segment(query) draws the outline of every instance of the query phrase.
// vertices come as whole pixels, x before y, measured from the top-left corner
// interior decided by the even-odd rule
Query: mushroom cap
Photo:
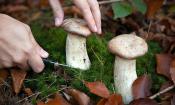
[[[65,19],[63,22],[62,26],[64,29],[65,30],[70,33],[72,33],[78,35],[87,37],[88,36],[92,33],[91,32],[88,27],[86,22],[84,20],[80,19],[68,18],[70,19]]]
[[[111,53],[115,54],[123,58],[128,59],[133,59],[140,56],[144,55],[148,50],[148,47],[146,41],[141,38],[135,35],[131,34],[125,34],[117,36],[111,40],[108,44],[108,47]]]

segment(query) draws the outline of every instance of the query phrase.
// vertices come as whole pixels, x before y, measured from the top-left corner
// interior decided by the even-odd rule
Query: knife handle
[[[43,62],[44,62],[45,66],[51,66],[53,69],[55,65],[55,62],[47,58],[42,58]]]

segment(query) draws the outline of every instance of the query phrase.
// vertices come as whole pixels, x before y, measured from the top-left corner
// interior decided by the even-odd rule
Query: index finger
[[[91,9],[95,22],[95,23],[97,27],[97,33],[100,34],[101,34],[101,15],[98,2],[95,0],[88,0],[89,5]]]
[[[79,9],[83,12],[83,15],[85,19],[86,20],[89,27],[93,32],[97,32],[97,26],[96,26],[94,18],[90,9],[90,7],[87,1],[88,0],[74,0],[74,2]]]

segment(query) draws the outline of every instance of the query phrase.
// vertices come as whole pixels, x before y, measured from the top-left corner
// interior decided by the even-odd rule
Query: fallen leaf
[[[170,74],[172,79],[175,85],[175,59],[173,59],[170,66]]]
[[[62,5],[65,1],[66,0],[59,0]]]
[[[102,98],[97,104],[98,105],[124,105],[122,98],[122,96],[118,94],[114,94],[110,95],[106,100],[106,98]]]
[[[107,100],[106,98],[102,98],[97,104],[98,105],[105,105],[105,104]]]
[[[148,96],[152,95],[151,94],[150,90],[152,85],[152,82],[149,76],[145,74],[145,75],[142,76],[137,78],[134,82],[132,86],[132,90],[134,99],[145,98]]]
[[[47,0],[38,0],[40,1],[40,5],[39,5],[41,9],[46,9],[49,5],[49,1]]]
[[[27,6],[23,5],[7,5],[6,8],[6,12],[9,13],[15,12],[28,11],[29,9]]]
[[[108,99],[105,104],[106,105],[124,105],[122,98],[122,96],[118,94],[112,94]]]
[[[63,8],[65,14],[67,15],[71,15],[76,16],[76,15],[80,17],[82,16],[82,14],[80,10],[81,9],[79,9],[75,6],[68,6]]]
[[[159,23],[161,24],[156,24],[160,26],[161,25],[165,27],[164,32],[167,36],[174,36],[175,32],[174,28],[175,24],[175,20],[173,18],[167,17],[165,17],[162,19],[161,20]]]
[[[37,105],[47,105],[42,101],[37,101]]]
[[[22,85],[27,73],[26,71],[17,69],[12,69],[11,72],[12,79],[13,81],[13,85],[14,91],[17,95],[19,93],[22,86]]]
[[[40,0],[26,0],[26,4],[31,8],[38,7],[40,6]]]
[[[158,74],[160,74],[170,79],[171,79],[170,72],[170,67],[171,61],[172,61],[174,56],[170,54],[156,54],[156,56],[157,68],[156,69]]]
[[[147,5],[147,10],[146,15],[149,19],[150,18],[160,9],[163,4],[164,0],[145,0],[145,2]]]
[[[74,89],[70,89],[68,90],[70,95],[75,99],[76,103],[78,103],[78,105],[88,105],[90,102],[90,98],[84,93],[78,90]]]
[[[175,93],[172,89],[171,91],[169,91],[165,93],[160,95],[160,97],[162,101],[165,100],[172,98]],[[160,88],[160,92],[161,91],[173,85],[173,82],[172,81],[168,81],[164,83],[163,83]]]
[[[31,22],[36,20],[40,18],[42,13],[40,12],[36,12],[32,14],[32,17],[31,15],[28,21]]]
[[[46,104],[47,105],[70,105],[61,95],[57,93],[54,98],[54,99],[49,100]]]
[[[138,99],[133,101],[128,105],[158,105],[158,103],[156,101],[146,98],[142,99]]]
[[[160,101],[162,102],[158,104],[160,105],[171,105],[171,100],[167,100],[165,101]],[[172,103],[172,105],[173,105],[173,104]]]
[[[29,88],[25,88],[24,91],[27,95],[28,96],[32,95],[33,93],[31,89]]]
[[[174,105],[175,103],[175,94],[171,100],[171,105]]]
[[[127,24],[125,25],[129,27],[133,30],[139,30],[140,28],[139,24],[137,24],[137,22],[131,18],[126,18],[128,19],[124,19],[120,20],[125,24]]]
[[[7,70],[3,69],[1,69],[0,72],[0,84],[2,84],[4,80],[8,77],[9,74]]]
[[[85,82],[87,81],[84,82],[87,88],[89,88],[90,92],[104,98],[108,98],[110,96],[110,92],[109,91],[105,85],[105,84],[99,81],[93,82]]]

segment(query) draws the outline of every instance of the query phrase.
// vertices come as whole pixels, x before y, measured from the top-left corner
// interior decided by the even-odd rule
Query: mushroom
[[[122,95],[124,103],[127,104],[128,104],[133,100],[132,89],[132,85],[136,78],[137,78],[136,69],[136,58],[143,55],[147,52],[148,48],[147,43],[141,38],[135,35],[129,34],[125,34],[117,36],[111,40],[108,44],[108,49],[109,47],[110,52],[116,55],[115,57],[114,72],[114,80],[116,91],[120,93]]]
[[[68,33],[66,41],[66,63],[71,67],[83,70],[86,70],[90,68],[91,63],[88,56],[86,48],[86,37],[88,37],[91,33],[91,32],[87,26],[86,22],[85,21],[80,19],[75,19],[71,18],[69,19],[65,19],[63,22],[62,26]]]

